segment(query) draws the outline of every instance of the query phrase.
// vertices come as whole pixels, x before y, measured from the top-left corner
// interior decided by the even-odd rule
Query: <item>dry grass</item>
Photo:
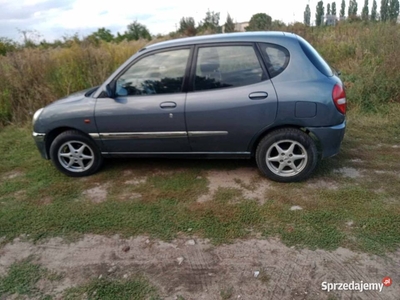
[[[342,77],[347,88],[347,94],[352,108],[359,108],[364,111],[388,113],[388,103],[400,103],[400,91],[398,87],[400,83],[400,74],[398,70],[400,66],[400,57],[397,52],[400,47],[400,28],[399,24],[377,23],[361,23],[342,23],[335,27],[328,26],[320,28],[308,28],[301,26],[289,27],[288,29],[306,38],[323,56],[331,65],[342,72]]]
[[[0,125],[9,123],[20,124],[30,120],[35,110],[51,102],[72,92],[98,85],[102,82],[125,60],[145,45],[148,41],[137,41],[135,42],[123,42],[119,44],[109,43],[92,44],[71,42],[69,47],[52,49],[24,49],[20,51],[9,53],[6,57],[0,56]],[[346,85],[351,108],[363,111],[387,113],[390,103],[398,103],[400,99],[400,74],[398,70],[400,66],[400,57],[397,53],[400,48],[400,34],[399,25],[379,23],[346,23],[333,27],[306,27],[299,24],[278,29],[294,32],[304,37],[316,47],[332,66],[342,71],[342,78]],[[158,39],[149,43],[154,43],[162,40]]]
[[[103,43],[98,46],[87,44],[73,44],[67,48],[45,49],[47,50],[25,48],[20,51],[10,53],[5,57],[0,57],[0,123],[21,123],[30,120],[35,110],[46,105],[59,98],[73,92],[101,84],[119,65],[145,45],[145,40],[135,42],[124,42],[119,44]]]

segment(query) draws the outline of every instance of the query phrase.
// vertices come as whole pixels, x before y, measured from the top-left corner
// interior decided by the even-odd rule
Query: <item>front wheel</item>
[[[311,137],[301,130],[293,128],[284,128],[275,131],[269,134],[260,141],[256,151],[256,160],[258,167],[263,174],[272,180],[280,182],[294,182],[301,181],[309,177],[317,165],[318,156],[316,146]]]
[[[79,132],[70,130],[62,133],[55,138],[50,147],[50,156],[52,161],[56,168],[65,174],[72,177],[81,177],[93,174],[100,168],[103,160],[100,152],[97,146],[90,138]]]

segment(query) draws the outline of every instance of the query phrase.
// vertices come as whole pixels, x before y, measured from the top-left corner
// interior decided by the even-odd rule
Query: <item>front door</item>
[[[188,48],[152,53],[140,58],[120,76],[116,80],[116,99],[98,97],[95,110],[95,116],[98,132],[107,152],[111,154],[183,152],[190,151],[185,122],[184,112],[186,96],[182,89],[190,51]]]

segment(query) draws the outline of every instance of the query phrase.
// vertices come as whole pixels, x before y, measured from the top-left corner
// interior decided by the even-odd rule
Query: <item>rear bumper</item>
[[[345,132],[346,124],[346,120],[341,124],[329,127],[309,127],[307,128],[310,132],[314,134],[320,143],[322,152],[322,158],[326,158],[334,156],[338,154],[340,149],[341,145]]]
[[[44,133],[39,133],[33,132],[32,135],[36,144],[37,147],[42,157],[46,159],[50,159],[49,158],[46,151],[45,142],[46,134]]]

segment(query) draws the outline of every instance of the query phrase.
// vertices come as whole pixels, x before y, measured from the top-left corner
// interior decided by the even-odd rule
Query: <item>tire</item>
[[[271,180],[279,182],[296,182],[304,180],[309,177],[317,165],[318,159],[318,152],[314,140],[304,132],[298,129],[292,128],[283,128],[272,132],[265,136],[260,142],[257,147],[256,154],[256,162],[261,173]]]
[[[101,167],[103,160],[101,153],[94,141],[87,136],[75,130],[70,130],[62,133],[55,138],[50,147],[50,157],[53,163],[58,170],[71,177],[81,177],[93,174]]]

